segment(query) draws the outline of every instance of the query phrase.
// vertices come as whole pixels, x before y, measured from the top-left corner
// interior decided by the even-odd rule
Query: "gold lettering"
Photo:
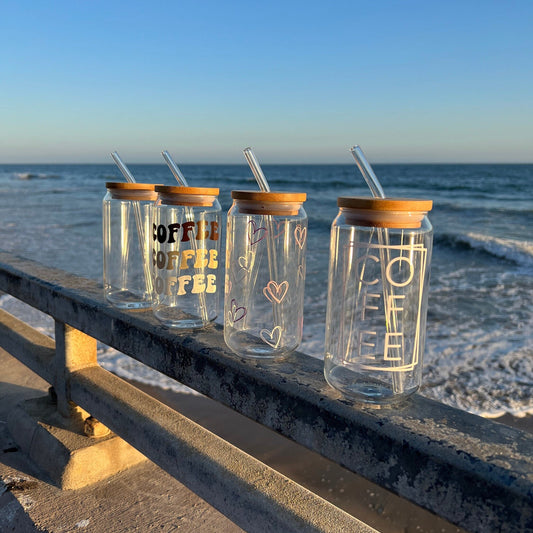
[[[194,250],[188,249],[189,250],[184,250],[182,253],[182,257],[180,266],[180,270],[187,269],[188,267],[188,260],[193,257],[195,256],[195,254]]]
[[[215,293],[216,291],[216,276],[213,274],[208,274],[207,277],[207,282],[206,293]]]
[[[186,294],[185,287],[191,280],[192,279],[190,275],[185,275],[178,277],[177,282],[178,280],[178,290],[177,295],[182,295]]]
[[[203,274],[197,274],[193,276],[193,287],[191,293],[193,294],[197,294],[205,292],[205,275]]]
[[[205,249],[197,249],[196,252],[196,260],[194,264],[194,268],[205,268],[208,264],[208,259],[206,258],[207,254],[207,250]]]

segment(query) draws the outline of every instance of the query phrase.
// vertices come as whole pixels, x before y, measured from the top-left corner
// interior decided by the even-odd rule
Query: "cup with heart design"
[[[227,222],[224,327],[225,342],[232,351],[244,357],[269,358],[285,356],[297,348],[302,339],[305,271],[305,258],[307,235],[307,216],[303,207],[306,197],[306,193],[249,191],[232,191],[233,204],[228,213]]]

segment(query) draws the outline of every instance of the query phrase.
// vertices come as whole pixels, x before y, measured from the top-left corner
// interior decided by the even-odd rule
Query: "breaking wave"
[[[45,173],[43,173],[21,172],[23,173],[15,173],[15,177],[21,180],[38,179],[53,179],[61,177],[57,174]]]
[[[533,268],[533,242],[501,238],[475,233],[467,233],[463,235],[455,235],[447,234],[441,235],[436,238],[436,242],[457,248],[484,252],[497,258],[506,260],[515,263],[516,265]]]

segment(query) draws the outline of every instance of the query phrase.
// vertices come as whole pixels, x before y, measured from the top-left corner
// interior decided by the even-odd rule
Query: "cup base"
[[[106,291],[105,296],[107,301],[115,307],[122,309],[145,309],[151,307],[151,299],[150,299],[142,294],[133,292],[129,290],[117,289],[118,290]]]
[[[386,405],[395,404],[414,394],[418,390],[418,386],[408,388],[404,387],[400,390],[394,389],[392,380],[390,375],[386,376],[381,379],[359,373],[341,366],[335,366],[325,370],[325,378],[329,385],[343,393],[346,396],[355,401],[367,404],[380,405]],[[389,381],[385,380],[389,377]]]
[[[242,357],[257,359],[280,359],[287,356],[297,348],[297,344],[290,346],[274,347],[267,343],[262,339],[244,331],[235,331],[229,335],[226,329],[225,334],[225,341],[227,345],[233,352]]]
[[[174,329],[198,329],[206,326],[217,317],[214,317],[207,321],[206,321],[201,318],[184,312],[175,308],[160,308],[158,309],[154,309],[154,316],[166,327]]]

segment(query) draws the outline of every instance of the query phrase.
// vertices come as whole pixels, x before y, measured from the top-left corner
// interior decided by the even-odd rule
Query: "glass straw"
[[[350,150],[360,171],[369,187],[374,197],[379,198],[386,198],[385,193],[375,173],[359,145],[354,145]],[[380,255],[382,267],[382,278],[384,298],[384,306],[386,317],[391,316],[393,324],[389,324],[386,319],[387,328],[392,327],[392,331],[396,331],[398,326],[396,313],[389,314],[388,309],[389,295],[386,286],[385,266],[384,264],[385,260],[383,247],[387,248],[389,244],[389,237],[387,228],[378,228],[378,239],[381,246]],[[398,393],[402,393],[404,389],[403,376],[398,372],[392,372],[393,391]],[[399,364],[403,366],[403,353]],[[389,287],[390,295],[392,295],[392,287]],[[389,258],[389,253],[387,249],[387,258]],[[396,360],[393,364],[396,366]]]
[[[136,183],[136,181],[132,174],[122,160],[119,155],[116,151],[115,151],[110,154],[114,161],[125,178],[128,182],[132,183]]]
[[[369,187],[374,197],[382,198],[386,197],[383,189],[377,177],[359,145],[354,145],[350,150],[355,160],[357,165]]]
[[[175,178],[181,186],[189,187],[188,183],[185,177],[167,150],[161,152],[166,162]]]
[[[270,187],[266,178],[251,148],[252,147],[246,147],[243,151],[245,157],[253,173],[260,188],[264,192],[270,192]]]
[[[185,177],[167,150],[161,151],[161,153],[175,178],[180,186],[189,187],[188,183]],[[201,292],[199,294],[199,302],[202,319],[206,325],[209,321],[206,301],[205,298],[205,293]],[[190,221],[194,221],[193,207],[185,207],[185,212],[186,218]],[[196,239],[192,239],[192,246],[195,253],[197,252],[197,244]],[[196,271],[201,274],[205,274],[205,268],[202,268]]]
[[[278,280],[277,271],[276,254],[274,246],[273,237],[274,233],[272,215],[264,215],[268,233],[267,240],[267,253],[271,280],[276,281]],[[253,152],[251,147],[247,147],[243,151],[245,157],[262,192],[270,192],[271,190],[267,180],[255,155]],[[282,328],[282,333],[284,329],[279,318],[279,311],[273,302],[274,326],[280,325]]]
[[[146,242],[142,221],[140,202],[138,201],[132,201],[140,248],[147,293],[152,294],[152,281],[150,271],[147,260],[146,254],[147,240]],[[115,151],[110,154],[114,161],[125,178],[130,183],[137,183],[134,177],[122,160],[117,152]]]

